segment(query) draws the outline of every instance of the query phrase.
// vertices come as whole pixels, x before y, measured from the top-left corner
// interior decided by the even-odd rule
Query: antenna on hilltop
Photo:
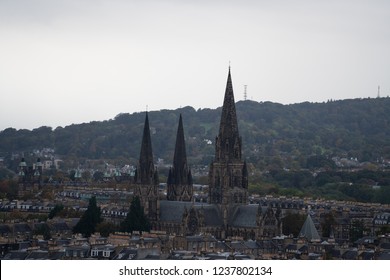
[[[377,98],[380,98],[380,86],[378,84],[378,91]]]
[[[246,102],[247,98],[247,85],[244,85],[244,99]]]

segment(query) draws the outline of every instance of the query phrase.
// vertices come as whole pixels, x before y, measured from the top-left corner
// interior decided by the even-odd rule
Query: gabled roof
[[[129,248],[123,248],[114,258],[114,259],[119,260],[129,260],[136,259],[137,257],[138,252],[137,249]]]
[[[390,252],[381,252],[378,257],[377,259],[380,260],[390,260]]]
[[[50,251],[49,253],[49,257],[47,257],[51,260],[59,260],[63,259],[65,255],[65,251]]]
[[[345,251],[342,255],[342,259],[349,260],[356,260],[358,255],[358,251],[356,250],[349,250]]]
[[[371,251],[365,251],[361,253],[359,257],[363,260],[370,260],[374,259],[375,255],[375,254],[374,250],[369,250]]]
[[[22,224],[15,224],[14,227],[14,232],[24,233],[28,232],[32,232],[32,231],[29,225],[24,223]]]
[[[198,209],[201,208],[203,212],[204,216],[204,220],[205,226],[222,226],[223,224],[222,216],[219,209],[216,205],[211,204],[207,204],[205,205],[197,206]]]
[[[309,214],[306,219],[299,234],[299,237],[303,237],[309,240],[310,241],[319,241],[320,239],[320,237],[311,217],[310,214]]]
[[[176,201],[160,200],[160,221],[165,222],[173,222],[180,223],[186,210],[189,211],[193,207],[198,213],[203,212],[204,222],[205,226],[219,226],[223,225],[222,217],[220,212],[217,206],[212,204],[194,203],[190,202]]]
[[[29,253],[26,251],[11,251],[5,255],[3,259],[4,260],[25,260]]]
[[[240,227],[253,228],[257,227],[257,218],[259,207],[257,204],[251,204],[249,205],[243,205],[237,206],[233,214],[232,218],[230,222],[233,227]]]
[[[56,222],[58,223],[53,223],[51,226],[52,230],[57,231],[69,231],[70,229],[68,225],[64,222]]]
[[[0,235],[8,234],[11,233],[11,230],[9,226],[7,225],[0,225]]]
[[[32,251],[26,258],[26,260],[45,260],[49,259],[49,255],[48,251],[43,251],[37,250],[39,251]]]
[[[186,208],[187,210],[191,208],[192,204],[191,202],[171,201],[166,200],[162,200],[161,202],[160,200],[160,221],[165,222],[176,222],[178,223],[182,221],[184,211],[185,211]]]

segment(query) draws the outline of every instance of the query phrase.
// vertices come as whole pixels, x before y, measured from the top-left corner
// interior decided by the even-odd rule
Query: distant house
[[[30,253],[28,255],[25,259],[28,260],[45,260],[49,259],[49,253],[48,251],[36,250],[38,251],[33,251]]]
[[[388,212],[383,212],[381,213],[377,213],[379,214],[375,215],[372,221],[373,226],[374,230],[374,231],[379,230],[383,227],[390,226],[390,213]]]
[[[66,236],[70,237],[72,233],[72,230],[65,221],[57,221],[59,222],[55,222],[50,225],[50,231],[53,237],[54,236],[60,236],[64,237]]]
[[[111,259],[114,257],[116,248],[115,246],[110,244],[105,244],[107,245],[100,245],[94,246],[91,248],[90,255],[92,258],[101,259]]]
[[[26,259],[29,254],[29,252],[25,251],[11,251],[5,255],[3,259],[4,260],[22,260]]]
[[[0,226],[0,237],[3,238],[8,238],[11,234],[11,229],[8,225],[2,224]]]
[[[136,259],[138,254],[138,250],[134,248],[125,248],[121,250],[113,259],[118,260],[131,260]]]
[[[22,240],[30,240],[32,237],[33,232],[31,228],[28,224],[24,223],[13,224],[13,234],[15,237],[16,238]]]
[[[78,245],[69,246],[65,247],[65,254],[64,258],[67,259],[74,259],[78,260],[88,258],[90,255],[90,246],[87,244],[82,244],[84,245],[76,246]]]

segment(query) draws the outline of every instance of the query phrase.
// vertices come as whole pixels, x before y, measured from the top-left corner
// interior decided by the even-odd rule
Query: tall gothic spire
[[[154,169],[153,156],[151,139],[150,132],[149,122],[148,117],[148,113],[146,112],[145,122],[141,146],[141,150],[140,155],[136,181],[141,184],[145,185],[146,184],[152,184],[155,171]]]
[[[215,160],[210,164],[209,175],[209,203],[218,204],[224,207],[226,211],[236,204],[245,204],[247,200],[248,174],[246,163],[241,160],[242,141],[239,135],[235,104],[233,90],[231,75],[229,66],[228,76],[221,117],[219,132],[215,142]],[[224,224],[227,225],[228,221],[224,219]]]
[[[182,116],[180,113],[179,123],[177,133],[175,149],[173,163],[173,167],[169,171],[167,183],[168,190],[167,195],[167,199],[170,200],[191,201],[192,197],[193,190],[192,189],[192,177],[191,172],[188,167],[187,162],[185,142],[183,124],[182,120]]]
[[[217,139],[218,144],[216,150],[216,160],[224,160],[241,159],[241,140],[239,136],[237,119],[234,96],[231,76],[230,67],[229,69],[225,93],[221,117],[219,132]]]
[[[221,136],[229,137],[232,134],[238,134],[237,116],[236,115],[235,103],[232,83],[230,67],[229,69],[226,87],[222,112],[219,132]]]
[[[184,132],[182,120],[182,116],[180,113],[179,123],[177,133],[175,149],[173,163],[173,167],[175,172],[174,176],[175,182],[176,184],[180,184],[187,183],[187,175],[188,171],[187,164],[186,149],[185,145]]]

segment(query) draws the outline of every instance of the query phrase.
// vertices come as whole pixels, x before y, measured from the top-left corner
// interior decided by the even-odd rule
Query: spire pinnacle
[[[185,182],[185,178],[187,171],[187,162],[186,151],[184,133],[182,118],[182,115],[180,114],[176,140],[175,151],[174,153],[173,166],[175,173],[175,180],[176,184],[180,184]]]
[[[152,149],[152,145],[151,141],[149,121],[148,117],[148,113],[146,112],[144,128],[141,146],[140,156],[139,163],[139,169],[137,173],[139,177],[137,181],[142,184],[149,184],[152,182],[151,178],[153,177],[154,171],[153,154]]]
[[[167,184],[167,200],[191,201],[193,192],[191,171],[188,167],[187,162],[185,142],[184,131],[183,126],[182,115],[180,114],[178,127],[177,132],[175,148],[174,154],[173,165],[169,172]]]
[[[230,67],[229,69],[226,87],[221,117],[218,139],[221,143],[220,147],[216,153],[217,158],[235,158],[240,157],[241,152],[240,141],[236,112],[232,81]],[[240,150],[236,152],[234,150],[238,148]],[[235,149],[234,145],[239,145]]]

